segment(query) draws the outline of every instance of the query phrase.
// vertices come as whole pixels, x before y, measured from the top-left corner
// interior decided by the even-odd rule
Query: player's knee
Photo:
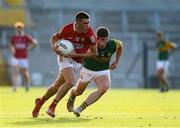
[[[77,96],[82,95],[83,91],[76,91],[73,93]]]
[[[66,82],[65,84],[66,88],[70,89],[71,88],[72,88],[74,84],[72,83],[74,82]]]
[[[101,92],[99,93],[104,94],[109,88],[109,86],[104,86],[98,90]]]
[[[72,87],[73,87],[75,80],[76,79],[67,79],[69,80],[65,80],[67,81],[65,82],[67,87],[71,88]]]
[[[13,75],[18,75],[18,71],[13,71]]]
[[[22,73],[23,78],[28,79],[29,79],[29,74],[27,73]]]
[[[164,79],[164,75],[165,74],[161,73],[158,75],[159,79]]]

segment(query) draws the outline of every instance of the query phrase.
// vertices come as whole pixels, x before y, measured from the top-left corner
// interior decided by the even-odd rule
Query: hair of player
[[[163,36],[165,34],[161,31],[159,31],[155,34],[158,36]]]
[[[75,16],[76,20],[76,21],[84,19],[89,19],[90,18],[89,14],[83,11],[78,12]]]
[[[110,33],[109,29],[106,27],[99,27],[96,32],[98,37],[108,37]]]

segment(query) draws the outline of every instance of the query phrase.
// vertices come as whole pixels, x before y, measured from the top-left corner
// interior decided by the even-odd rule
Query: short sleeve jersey
[[[164,40],[160,41],[158,41],[156,45],[156,46],[158,50],[158,60],[168,60],[169,56],[169,51],[167,50],[160,50],[162,49],[166,46],[167,42]]]
[[[91,45],[95,45],[96,43],[96,37],[92,28],[90,26],[88,29],[87,33],[78,33],[75,29],[75,23],[71,23],[66,25],[55,35],[58,39],[65,39],[71,41],[73,45],[76,53],[86,53]],[[82,63],[82,59],[81,58],[73,57],[72,59],[79,63]]]
[[[104,48],[99,48],[98,46],[98,54],[96,58],[85,58],[83,62],[83,66],[88,69],[94,71],[100,71],[109,69],[109,67],[110,63],[109,65],[112,56],[115,52],[118,46],[117,43],[121,41],[115,40],[110,40],[107,42],[107,46]]]
[[[18,59],[26,59],[28,56],[28,51],[27,53],[28,45],[33,42],[31,41],[33,40],[31,36],[27,34],[25,34],[21,36],[17,35],[15,35],[11,37],[11,45],[13,45],[15,49],[15,52],[14,57]]]

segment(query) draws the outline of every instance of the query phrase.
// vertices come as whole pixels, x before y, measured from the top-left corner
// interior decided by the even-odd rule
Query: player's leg
[[[169,82],[167,78],[167,72],[169,64],[169,62],[167,61],[158,61],[157,64],[157,73],[159,81],[160,89],[161,92],[168,91],[169,89]]]
[[[165,91],[169,91],[170,87],[169,80],[168,80],[166,72],[164,72],[163,76],[164,84],[165,86],[163,87],[165,87],[164,90]]]
[[[161,68],[157,70],[157,74],[160,88],[161,93],[162,92],[164,92],[165,83],[163,77],[163,72],[164,72],[163,68]]]
[[[54,83],[50,85],[50,86],[47,90],[45,94],[42,96],[47,100],[55,94],[56,94],[61,85],[65,82],[65,80],[62,74],[60,73]]]
[[[39,112],[43,104],[51,97],[55,94],[56,94],[56,93],[59,88],[65,81],[63,75],[62,76],[60,72],[56,79],[54,83],[52,84],[51,85],[45,93],[41,98],[37,98],[35,101],[35,106],[32,112],[33,117],[37,117],[39,114]]]
[[[166,91],[165,90],[165,86],[164,75],[164,65],[165,65],[164,61],[157,61],[157,75],[159,83],[161,93],[162,92]]]
[[[74,68],[72,67],[66,67],[68,68],[64,68],[62,71],[63,76],[65,80],[65,81],[58,90],[56,96],[53,101],[49,107],[47,111],[47,114],[51,116],[51,117],[55,117],[55,110],[56,106],[60,100],[64,97],[70,88],[74,85],[75,79],[75,75]]]
[[[73,111],[76,116],[79,117],[81,112],[87,107],[96,102],[108,89],[111,83],[111,81],[109,75],[101,75],[103,76],[99,76],[95,78],[95,82],[97,87],[97,90],[90,94],[87,98],[78,108]]]
[[[18,87],[18,79],[19,69],[18,60],[17,59],[13,57],[11,60],[12,70],[12,81],[13,87],[13,91],[16,91]]]
[[[23,79],[23,83],[25,87],[26,91],[29,91],[30,82],[29,84],[30,81],[28,68],[29,66],[28,59],[19,59],[20,73],[21,74]]]
[[[81,73],[80,71],[80,76],[79,80],[78,80],[76,85],[72,90],[69,98],[67,104],[67,108],[69,112],[72,112],[74,108],[74,105],[75,97],[81,95],[84,91],[86,88],[88,84],[93,78],[94,76],[95,78],[94,72],[91,71],[85,68],[82,68]]]
[[[29,82],[30,82],[29,73],[27,68],[20,68],[20,72],[23,78],[25,89],[27,91],[29,91],[29,85],[30,87]]]
[[[18,85],[18,81],[19,67],[17,66],[12,66],[12,79],[13,87],[13,91],[17,91]]]
[[[87,86],[89,82],[83,82],[79,79],[77,82],[76,86],[72,89],[67,103],[67,108],[69,112],[72,112],[74,108],[74,104],[76,96],[78,96],[82,94],[87,87]]]
[[[168,79],[168,71],[169,65],[169,61],[165,61],[164,70],[163,77],[165,84],[165,91],[168,91],[170,88],[170,83]]]

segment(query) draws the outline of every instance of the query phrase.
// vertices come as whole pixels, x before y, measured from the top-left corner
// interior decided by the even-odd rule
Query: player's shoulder
[[[86,38],[90,39],[90,42],[93,42],[91,43],[96,44],[96,36],[92,27],[89,27],[87,33],[86,34]]]
[[[122,41],[117,39],[112,39],[113,42],[118,46],[122,47],[123,45]]]
[[[59,32],[58,30],[58,35],[62,34],[63,32],[63,34],[72,32],[74,29],[73,30],[74,26],[74,23],[70,23],[66,24],[60,28]]]
[[[24,37],[31,37],[31,35],[27,33],[24,33]]]
[[[87,35],[91,37],[91,36],[95,36],[95,35],[94,31],[92,27],[89,27],[87,33]]]
[[[32,36],[30,34],[26,33],[25,33],[23,37],[27,39],[32,39]]]
[[[88,32],[94,32],[93,28],[90,26],[89,25]]]
[[[75,28],[74,23],[69,23],[65,25],[61,28],[65,31],[69,31],[74,30],[74,26]]]

